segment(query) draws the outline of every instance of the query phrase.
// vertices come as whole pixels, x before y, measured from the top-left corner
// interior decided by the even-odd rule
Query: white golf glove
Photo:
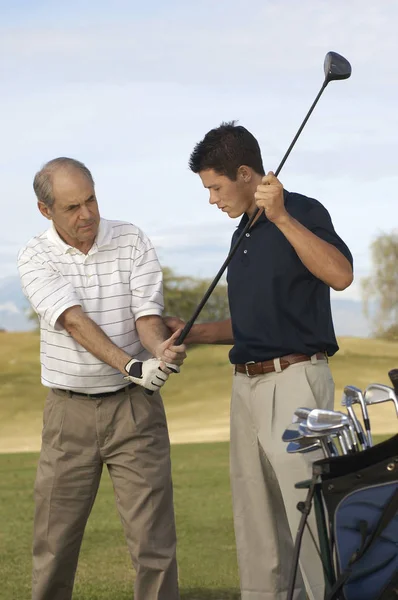
[[[145,361],[141,361],[134,359],[132,359],[126,364],[125,369],[130,375],[124,377],[124,379],[139,385],[150,391],[158,391],[164,384],[167,380],[171,372],[179,373],[179,367],[176,365],[169,364],[155,358],[152,358]],[[167,371],[163,371],[160,367],[162,363],[167,365]]]

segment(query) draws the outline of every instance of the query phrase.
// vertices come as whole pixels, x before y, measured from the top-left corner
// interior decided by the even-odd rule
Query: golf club
[[[275,172],[276,178],[281,170],[309,118],[322,94],[329,82],[349,78],[351,74],[351,66],[347,59],[335,52],[328,52],[325,57],[324,64],[324,72],[325,78],[321,88],[312,105],[297,132],[283,158]],[[245,237],[256,217],[259,211],[258,207],[247,223],[234,245],[231,249],[225,261],[195,311],[191,318],[187,321],[176,342],[177,345],[182,344],[210,296],[227,267],[240,244]]]
[[[292,420],[292,423],[305,422],[306,422],[308,415],[311,411],[312,409],[301,407],[300,407],[295,410]]]
[[[286,449],[287,453],[306,453],[321,449],[321,444],[317,441],[309,440],[304,443],[305,437],[300,441],[295,441],[289,442]]]
[[[347,410],[349,416],[352,422],[357,435],[359,441],[363,449],[365,449],[369,447],[361,424],[353,408],[354,403],[352,397],[346,396],[343,392],[343,397],[341,403]]]
[[[339,456],[338,455],[337,449],[333,443],[328,437],[333,433],[334,433],[333,428],[329,428],[325,427],[316,431],[313,430],[303,423],[299,424],[299,430],[304,438],[313,438],[317,440],[320,444],[324,453],[325,457]]]
[[[373,444],[370,424],[367,408],[362,391],[358,388],[349,384],[348,386],[345,386],[344,391],[345,396],[351,398],[353,403],[357,403],[360,405],[362,413],[365,430],[366,430],[368,445],[370,448]]]
[[[301,439],[302,435],[299,430],[299,423],[294,423],[289,427],[285,430],[282,436],[282,441],[285,442],[296,441]]]
[[[355,452],[356,439],[354,444],[355,435],[353,431],[353,428],[347,415],[343,413],[328,410],[314,409],[309,415],[307,421],[307,425],[309,429],[315,432],[329,430],[340,429],[349,453]]]
[[[366,389],[364,395],[365,401],[367,405],[373,405],[391,401],[394,403],[395,409],[398,417],[398,399],[396,394],[394,390],[390,387],[386,385],[382,384],[372,383]]]

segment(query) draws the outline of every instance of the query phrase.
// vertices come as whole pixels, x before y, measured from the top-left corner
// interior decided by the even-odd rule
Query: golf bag
[[[309,510],[308,499],[314,498],[317,526],[326,584],[325,600],[398,600],[398,434],[382,443],[356,454],[323,459],[315,462],[313,466],[313,476],[306,504],[302,503],[302,530]],[[296,541],[297,559],[302,534],[299,530]]]

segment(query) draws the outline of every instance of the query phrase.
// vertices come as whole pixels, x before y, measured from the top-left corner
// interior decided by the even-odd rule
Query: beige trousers
[[[93,399],[55,390],[49,392],[44,410],[42,444],[34,491],[36,507],[34,525],[33,566],[33,600],[71,600],[79,552],[86,523],[96,496],[104,463],[106,464],[114,486],[116,501],[134,567],[136,571],[135,600],[178,600],[179,596],[177,579],[176,544],[169,440],[165,414],[161,396],[157,393],[149,397],[138,387],[101,399]]]
[[[306,454],[287,454],[286,445],[281,439],[284,430],[291,423],[294,410],[298,407],[333,409],[334,383],[326,360],[318,360],[313,356],[311,361],[291,365],[286,370],[249,378],[243,374],[234,374],[231,407],[231,478],[235,532],[240,576],[242,600],[285,600],[292,562],[293,546],[301,515],[296,506],[299,501],[305,500],[307,490],[295,490],[295,483],[311,477],[311,463],[324,455],[319,451]],[[324,583],[322,566],[308,531],[304,532],[301,558],[294,600],[306,600],[305,587],[310,600],[322,600],[324,596]],[[316,536],[314,515],[312,509],[309,521],[312,530]]]

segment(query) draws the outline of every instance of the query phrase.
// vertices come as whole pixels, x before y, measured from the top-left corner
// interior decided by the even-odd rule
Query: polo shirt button
[[[250,238],[248,237],[250,237],[250,233],[246,233],[246,237]]]
[[[244,251],[244,254],[248,254],[246,253],[248,252],[246,248]]]

